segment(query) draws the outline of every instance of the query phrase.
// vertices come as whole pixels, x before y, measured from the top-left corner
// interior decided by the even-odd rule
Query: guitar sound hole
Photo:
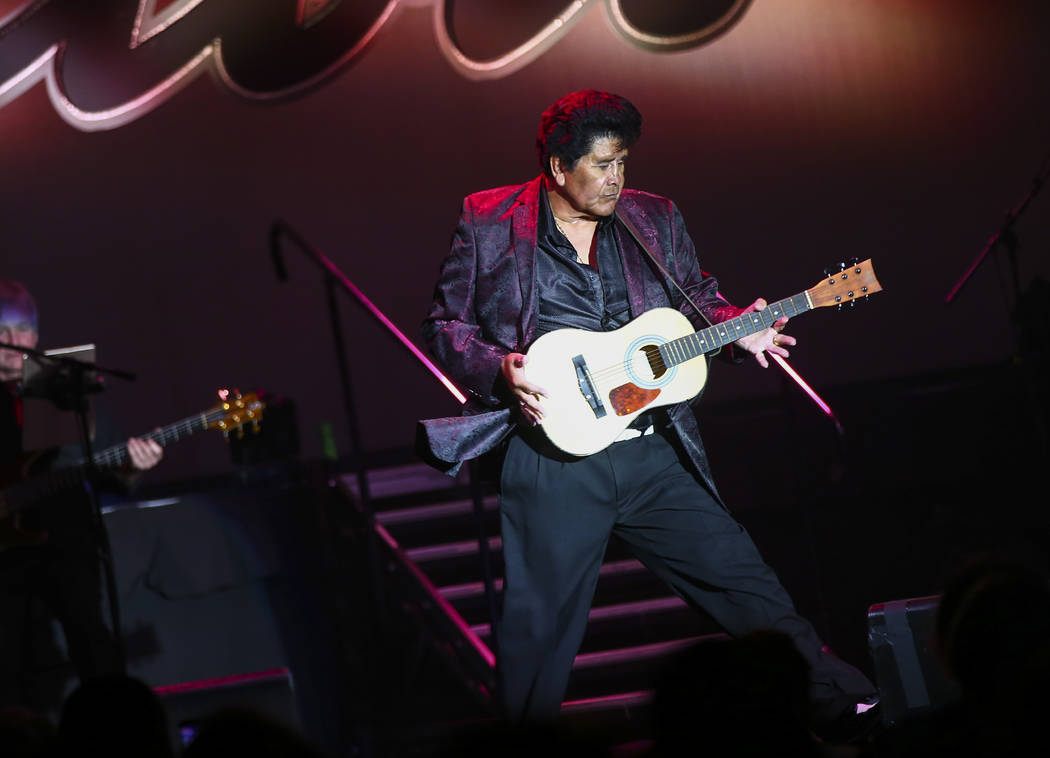
[[[661,355],[658,346],[654,345],[645,345],[642,349],[648,363],[653,379],[658,379],[668,370]]]

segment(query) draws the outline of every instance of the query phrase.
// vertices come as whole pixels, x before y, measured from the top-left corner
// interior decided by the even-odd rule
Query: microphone
[[[282,282],[288,281],[288,275],[281,251],[280,238],[285,225],[283,221],[278,220],[273,223],[270,232],[270,250],[276,275],[278,279]]]

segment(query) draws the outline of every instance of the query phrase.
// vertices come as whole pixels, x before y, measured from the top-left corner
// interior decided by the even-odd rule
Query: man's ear
[[[549,159],[552,178],[558,186],[564,187],[566,182],[565,171],[564,165],[561,159],[556,156],[551,156]]]

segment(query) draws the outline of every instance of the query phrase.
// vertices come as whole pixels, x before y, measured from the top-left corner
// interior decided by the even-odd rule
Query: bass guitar
[[[0,549],[16,544],[38,544],[43,541],[43,535],[22,531],[15,522],[19,514],[50,498],[77,488],[92,470],[113,470],[126,464],[129,460],[125,442],[93,453],[90,466],[86,458],[51,473],[35,476],[30,474],[34,464],[50,451],[29,453],[0,473],[0,482],[4,485],[0,493]],[[220,430],[226,435],[235,431],[242,435],[246,424],[257,429],[262,419],[264,404],[255,393],[243,394],[220,389],[221,402],[202,412],[142,435],[142,439],[150,439],[164,446],[204,430]]]
[[[536,340],[527,352],[528,360],[524,368],[527,380],[546,389],[548,395],[542,402],[545,411],[541,426],[551,442],[570,455],[585,456],[600,451],[613,442],[639,414],[646,410],[692,399],[701,391],[707,379],[707,361],[702,357],[738,339],[768,328],[782,316],[794,317],[815,308],[845,305],[881,291],[870,259],[844,267],[811,288],[767,306],[763,311],[748,313],[695,332],[685,315],[671,308],[653,308],[615,331],[597,332],[569,328],[548,332]]]

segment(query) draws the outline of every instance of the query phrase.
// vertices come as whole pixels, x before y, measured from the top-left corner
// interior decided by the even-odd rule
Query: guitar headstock
[[[833,272],[826,270],[827,277],[819,283],[806,291],[813,308],[832,306],[852,305],[858,300],[881,291],[882,287],[876,278],[871,259],[856,261],[850,264],[840,262],[838,271]]]
[[[233,431],[237,432],[238,437],[243,436],[245,425],[251,424],[254,430],[258,430],[265,404],[255,393],[242,394],[236,390],[221,389],[217,392],[221,401],[206,412],[206,428],[221,430],[226,437]]]

